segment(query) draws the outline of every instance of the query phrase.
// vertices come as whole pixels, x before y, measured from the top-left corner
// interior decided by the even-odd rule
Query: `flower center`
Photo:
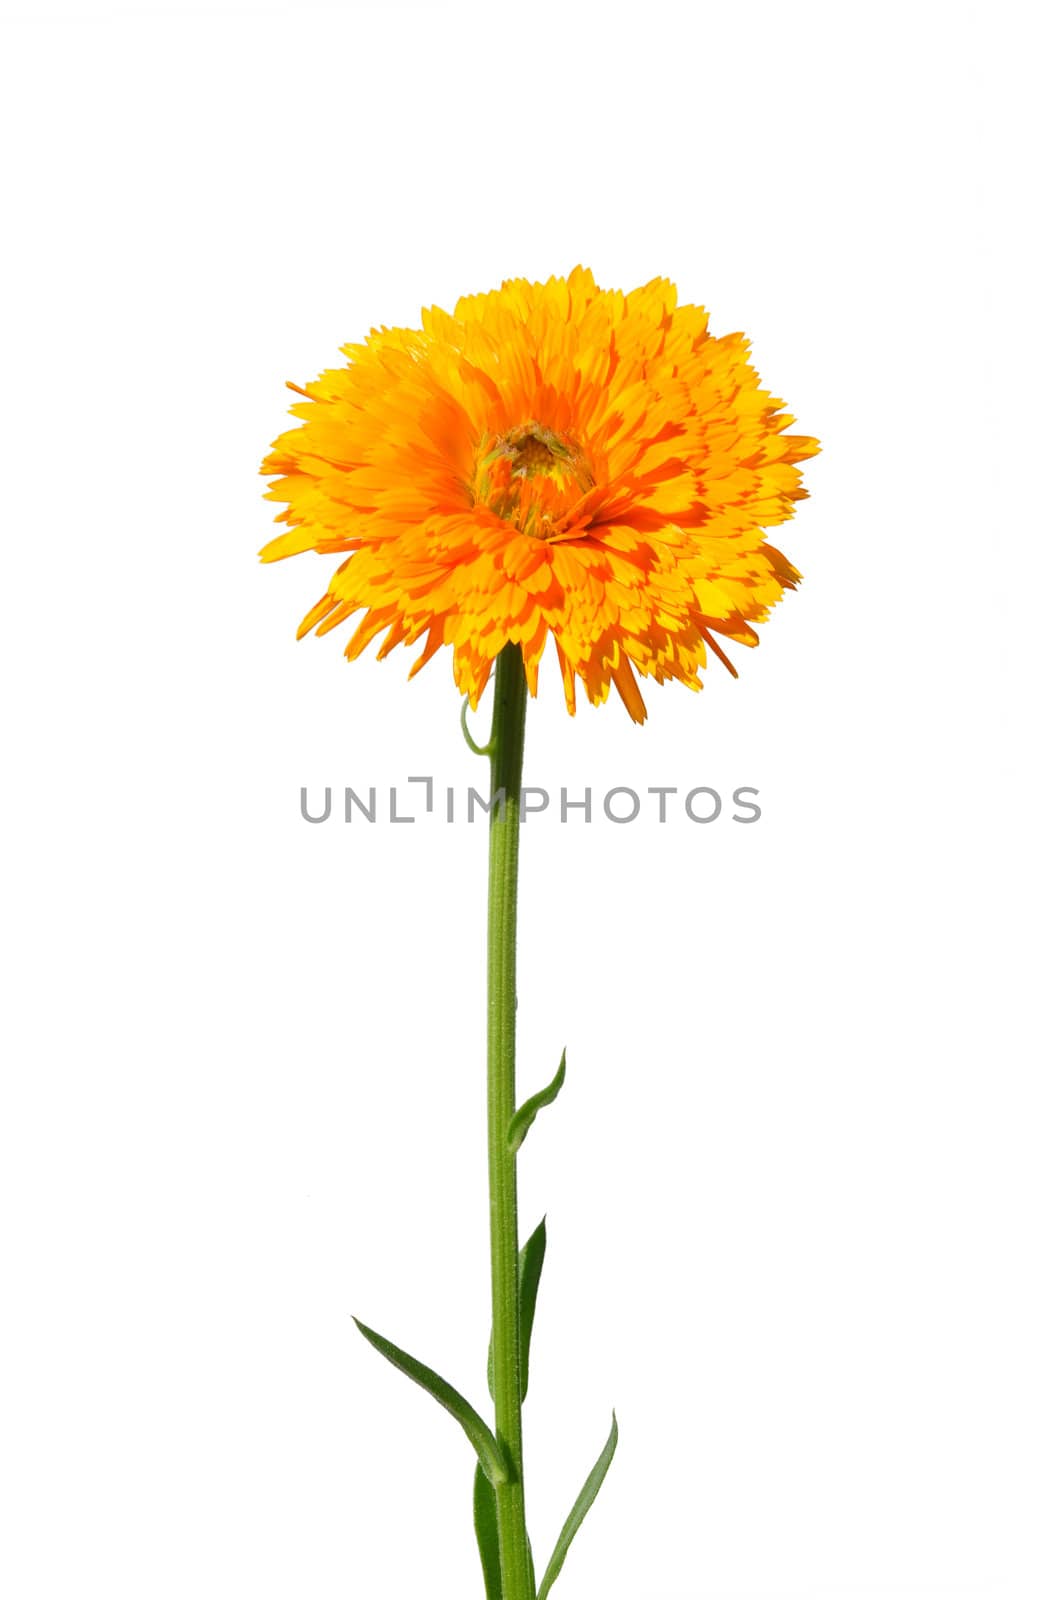
[[[582,449],[570,438],[531,420],[499,436],[489,435],[481,442],[471,487],[474,503],[482,504],[520,531],[541,538],[548,538],[557,528],[563,518],[595,483]]]

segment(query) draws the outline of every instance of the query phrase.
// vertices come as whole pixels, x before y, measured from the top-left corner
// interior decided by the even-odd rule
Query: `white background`
[[[4,623],[9,1042],[3,1123],[3,1586],[12,1599],[462,1600],[482,1593],[469,1519],[470,1452],[453,1422],[357,1339],[353,1311],[434,1364],[482,1405],[487,1314],[482,1062],[484,827],[301,822],[299,786],[482,782],[460,738],[447,653],[407,687],[409,656],[345,665],[339,638],[293,642],[334,561],[254,564],[272,526],[256,467],[286,418],[285,378],[308,381],[374,324],[415,324],[423,304],[588,262],[602,284],[627,288],[664,273],[724,331],[747,330],[763,377],[825,446],[784,547],[806,576],[729,680],[715,667],[702,697],[651,686],[644,730],[613,704],[567,718],[551,661],[528,730],[528,781],[549,786],[757,785],[761,823],[531,823],[524,844],[521,1029],[524,1089],[547,1080],[566,1044],[569,1083],[523,1152],[524,1223],[550,1218],[527,1421],[530,1522],[542,1561],[618,1406],[623,1442],[558,1586],[566,1600],[1027,1599],[1054,1594],[1052,1109],[1047,1022],[1050,435],[1043,35],[1039,6],[811,4],[362,8],[352,5],[14,6],[4,16]]]

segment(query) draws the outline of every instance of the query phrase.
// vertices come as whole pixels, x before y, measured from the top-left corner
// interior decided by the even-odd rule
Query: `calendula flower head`
[[[592,703],[602,702],[613,684],[636,722],[646,716],[637,676],[698,687],[709,649],[734,672],[718,638],[754,646],[756,625],[801,575],[765,537],[805,495],[797,464],[818,450],[817,441],[785,432],[794,420],[759,383],[743,334],[712,337],[703,308],[677,304],[675,286],[661,278],[627,294],[598,289],[590,271],[578,267],[565,279],[507,281],[496,291],[463,297],[452,311],[424,310],[420,329],[381,329],[342,350],[347,362],[305,387],[292,411],[303,423],[279,438],[262,466],[288,529],[260,552],[267,562],[306,551],[348,555],[298,631],[325,633],[362,611],[345,653],[353,659],[382,632],[381,657],[399,643],[424,642],[410,676],[446,644],[452,647],[454,679],[475,707],[505,643],[520,645],[532,695],[546,641],[553,638],[571,713],[578,679]]]

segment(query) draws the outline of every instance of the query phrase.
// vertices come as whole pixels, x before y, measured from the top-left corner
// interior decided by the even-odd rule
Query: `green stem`
[[[522,770],[527,687],[520,647],[507,643],[497,660],[490,751],[491,769],[490,855],[488,901],[488,1127],[495,1432],[510,1461],[510,1479],[495,1489],[503,1600],[535,1600],[525,1517],[521,1408],[516,1157],[508,1148],[508,1127],[515,1110],[515,964],[517,889]]]

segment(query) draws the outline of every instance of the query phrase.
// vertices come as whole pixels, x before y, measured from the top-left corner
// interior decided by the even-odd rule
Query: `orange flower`
[[[304,424],[279,437],[261,470],[279,477],[267,494],[287,507],[275,519],[291,526],[260,553],[267,562],[305,551],[350,554],[298,631],[323,633],[364,611],[345,652],[351,659],[384,630],[381,657],[397,644],[425,640],[411,676],[443,645],[452,645],[455,681],[475,707],[505,642],[520,644],[532,695],[547,637],[553,636],[571,713],[578,677],[593,704],[605,700],[612,682],[635,721],[646,715],[636,675],[698,687],[708,648],[734,673],[715,635],[753,646],[757,624],[801,575],[764,537],[805,495],[797,463],[817,452],[817,441],[784,432],[794,419],[759,384],[742,334],[711,337],[702,308],[677,305],[674,285],[660,278],[628,294],[598,289],[588,269],[539,284],[510,279],[496,291],[460,299],[452,313],[424,310],[421,329],[375,329],[363,344],[344,346],[347,365],[323,374],[291,409]]]

